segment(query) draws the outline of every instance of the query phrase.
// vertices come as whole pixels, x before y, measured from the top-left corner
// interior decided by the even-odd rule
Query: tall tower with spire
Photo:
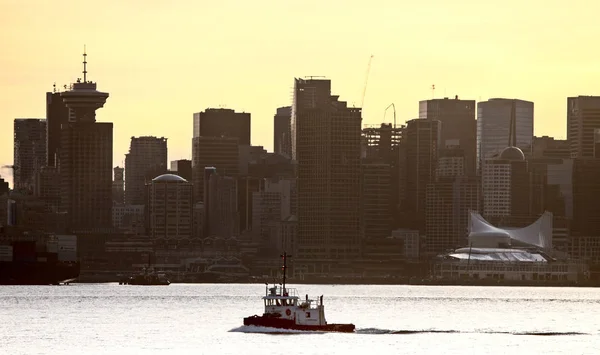
[[[68,214],[69,227],[71,231],[88,231],[111,227],[112,191],[112,154],[113,124],[108,122],[96,122],[96,110],[104,106],[109,93],[97,91],[97,84],[87,79],[87,54],[84,47],[83,72],[83,80],[79,79],[71,85],[71,89],[60,94],[65,106],[70,110],[69,121],[61,125],[61,141],[58,165],[61,178],[61,209]]]

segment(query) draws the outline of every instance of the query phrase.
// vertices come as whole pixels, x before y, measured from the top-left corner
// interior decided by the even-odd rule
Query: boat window
[[[310,312],[306,312],[306,317],[309,318],[310,318]]]

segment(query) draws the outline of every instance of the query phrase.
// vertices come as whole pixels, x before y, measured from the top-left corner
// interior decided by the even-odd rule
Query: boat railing
[[[280,286],[274,285],[276,286],[270,287],[267,286],[266,295],[267,296],[271,296],[271,297],[275,296],[282,297],[298,297],[298,293],[297,289],[293,288],[290,288],[286,287],[285,290]]]

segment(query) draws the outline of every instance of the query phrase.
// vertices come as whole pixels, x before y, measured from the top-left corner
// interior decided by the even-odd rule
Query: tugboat
[[[118,284],[129,285],[133,285],[156,286],[162,285],[165,286],[170,285],[171,282],[169,281],[164,273],[159,273],[155,272],[151,258],[152,254],[148,254],[148,266],[142,269],[142,271],[136,275],[134,275],[127,279],[121,279]]]
[[[350,333],[355,331],[355,324],[328,324],[325,318],[323,300],[322,294],[317,301],[309,299],[307,294],[302,302],[298,296],[296,289],[286,288],[286,279],[287,257],[292,257],[285,252],[281,256],[283,259],[283,278],[281,287],[274,285],[270,288],[267,282],[265,296],[263,297],[265,310],[262,316],[256,315],[244,318],[243,322],[245,326],[257,326],[281,329],[308,331],[339,332],[345,332]]]

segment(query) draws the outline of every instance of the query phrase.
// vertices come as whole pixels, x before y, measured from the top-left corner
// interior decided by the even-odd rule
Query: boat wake
[[[556,332],[546,331],[518,332],[483,330],[464,331],[462,330],[442,330],[436,329],[414,330],[395,330],[376,328],[363,328],[361,329],[356,329],[355,334],[360,334],[381,335],[385,334],[390,335],[401,335],[424,334],[438,333],[475,334],[496,334],[511,335],[534,336],[565,336],[588,335],[593,334],[580,332]],[[287,329],[282,329],[258,326],[241,326],[230,330],[230,332],[253,333],[279,335],[308,334],[324,334],[329,332],[317,331],[307,331]]]
[[[230,330],[229,332],[253,333],[270,334],[278,335],[295,334],[323,334],[326,332],[320,331],[308,331],[302,330],[284,329],[267,327],[250,325],[248,326],[241,326]]]
[[[473,334],[493,334],[516,335],[543,336],[562,336],[585,335],[592,335],[588,333],[574,332],[546,332],[542,331],[522,332],[497,331],[489,330],[475,330],[471,331],[455,330],[441,330],[437,329],[419,330],[394,330],[374,328],[364,328],[362,329],[356,329],[355,333],[362,334],[393,334],[406,335],[415,334],[438,333],[450,333]]]

